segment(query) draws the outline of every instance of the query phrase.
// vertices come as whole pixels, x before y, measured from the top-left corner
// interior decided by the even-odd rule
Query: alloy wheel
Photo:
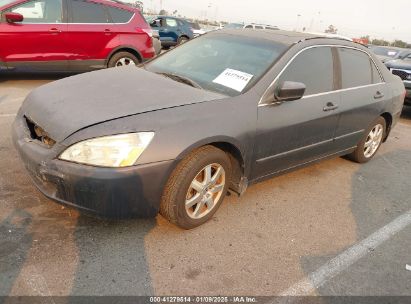
[[[222,195],[225,188],[226,178],[226,174],[224,169],[220,164],[211,164],[202,169],[196,176],[191,183],[186,196],[185,207],[188,216],[193,219],[201,219],[210,213],[218,203]]]
[[[122,57],[124,58],[120,58],[115,64],[115,67],[128,66],[134,66],[136,65],[134,61],[130,58],[126,57]]]
[[[371,158],[376,152],[381,144],[383,138],[384,128],[381,124],[377,124],[371,131],[368,136],[364,145],[364,156],[367,158]]]

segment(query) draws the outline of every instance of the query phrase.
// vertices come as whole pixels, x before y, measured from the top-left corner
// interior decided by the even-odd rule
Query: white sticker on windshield
[[[224,86],[230,88],[239,92],[242,92],[247,85],[250,81],[252,79],[253,75],[239,71],[231,69],[227,69],[222,73],[217,77],[217,78],[213,80],[213,82]]]
[[[388,56],[395,56],[397,52],[393,51],[389,51],[388,54]]]

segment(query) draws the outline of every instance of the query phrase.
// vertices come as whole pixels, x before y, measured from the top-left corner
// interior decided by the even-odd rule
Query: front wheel
[[[177,42],[178,45],[184,44],[185,43],[189,41],[189,40],[188,38],[183,36],[184,37],[180,37]]]
[[[115,67],[132,66],[136,66],[140,64],[140,62],[138,58],[134,55],[128,52],[121,52],[114,54],[110,60],[109,59],[108,67],[110,68]]]
[[[164,191],[160,207],[160,214],[171,222],[184,229],[191,229],[199,226],[205,223],[213,216],[220,206],[226,195],[230,178],[231,171],[231,167],[229,158],[225,152],[212,146],[205,146],[193,152],[183,160],[181,162],[174,171],[168,181]]]
[[[364,137],[362,139],[359,143],[355,151],[351,153],[348,157],[352,160],[359,163],[365,163],[371,160],[375,155],[381,146],[386,134],[386,122],[383,117],[379,117],[376,121],[374,121],[365,133]]]

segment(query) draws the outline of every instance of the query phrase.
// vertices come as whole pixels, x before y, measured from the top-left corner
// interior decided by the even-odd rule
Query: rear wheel
[[[378,119],[373,122],[366,132],[364,136],[358,145],[355,151],[348,155],[348,158],[359,163],[365,163],[371,160],[375,155],[379,149],[385,137],[386,133],[386,122],[383,117],[379,117]]]
[[[212,146],[205,146],[195,151],[185,158],[177,167],[172,174],[165,188],[160,207],[160,214],[173,223],[184,229],[191,229],[201,225],[209,220],[213,216],[220,206],[226,195],[230,178],[231,171],[231,167],[229,158],[225,152]]]
[[[140,64],[140,60],[134,55],[128,52],[121,52],[114,54],[110,60],[109,61],[108,66],[109,68],[114,67],[131,66],[135,66],[139,64]]]

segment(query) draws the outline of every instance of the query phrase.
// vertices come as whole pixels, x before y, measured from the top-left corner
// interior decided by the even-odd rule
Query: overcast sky
[[[283,29],[301,29],[305,26],[309,31],[322,32],[331,24],[336,26],[339,34],[351,37],[357,37],[368,34],[375,38],[384,38],[389,40],[400,39],[405,40],[411,43],[411,24],[409,14],[410,0],[385,1],[381,0],[280,0],[195,0],[162,0],[163,8],[170,12],[177,10],[179,14],[189,17],[206,17],[212,20],[226,20],[232,22],[246,22],[265,23],[279,26]],[[146,8],[160,9],[160,0],[142,0]]]

